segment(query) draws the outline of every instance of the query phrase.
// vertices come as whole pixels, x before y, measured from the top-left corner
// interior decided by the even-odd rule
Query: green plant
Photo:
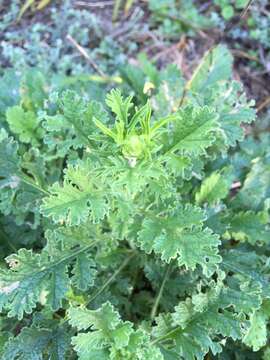
[[[214,3],[220,7],[221,14],[224,19],[227,20],[231,19],[235,14],[235,11],[243,10],[246,6],[248,4],[248,0],[239,0],[235,1],[227,0],[215,0]]]
[[[184,33],[190,35],[194,35],[197,31],[210,28],[214,26],[214,23],[211,18],[207,17],[200,13],[198,7],[194,1],[162,0],[149,0],[149,9],[151,12],[151,19],[157,29],[157,31],[164,35],[166,40],[172,40],[179,39],[179,34]]]
[[[267,356],[267,326],[269,318],[269,213],[269,175],[257,176],[264,170],[269,172],[268,158],[263,148],[257,153],[253,140],[238,153],[228,154],[244,137],[244,126],[254,120],[255,112],[243,93],[241,85],[231,79],[232,57],[223,45],[208,52],[190,80],[186,84],[176,67],[170,66],[160,73],[142,57],[143,70],[134,69],[135,74],[140,74],[136,81],[129,76],[129,86],[145,90],[135,96],[124,97],[118,89],[111,90],[106,97],[107,110],[97,101],[73,90],[48,93],[43,80],[25,83],[20,102],[7,108],[5,129],[0,132],[0,151],[1,211],[3,215],[0,220],[8,269],[1,263],[0,305],[2,312],[1,359],[95,359],[188,360],[208,358],[252,358],[252,351],[258,351],[256,358]],[[259,193],[256,204],[249,198],[255,188]],[[142,86],[145,80],[152,83],[151,87]],[[240,180],[243,185],[239,192],[236,185]]]
[[[89,75],[96,71],[90,63],[66,37],[71,36],[85,51],[101,71],[108,75],[116,73],[118,67],[125,62],[128,54],[137,50],[136,44],[128,41],[121,42],[111,37],[111,33],[116,30],[111,22],[110,13],[107,19],[89,10],[78,7],[72,0],[64,0],[60,2],[53,2],[43,10],[42,20],[35,12],[30,18],[23,17],[19,23],[17,22],[20,12],[20,4],[19,0],[14,0],[7,5],[0,23],[0,63],[3,68],[10,65],[19,72],[23,71],[30,66],[38,68],[45,74],[60,76],[64,74],[75,75]],[[135,31],[139,30],[138,22],[142,16],[141,12],[129,20],[129,29]]]

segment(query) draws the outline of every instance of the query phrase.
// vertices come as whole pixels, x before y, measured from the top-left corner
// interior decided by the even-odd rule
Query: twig
[[[162,50],[155,55],[153,56],[153,60],[156,61],[158,60],[169,53],[176,51],[178,47],[178,44],[174,44]]]
[[[70,35],[68,34],[66,37],[67,40],[71,42],[74,47],[79,51],[82,56],[86,58],[89,63],[94,69],[97,73],[103,77],[107,77],[106,76],[103,72],[90,57],[87,52],[82,46],[78,44],[74,38]]]
[[[234,22],[229,22],[225,28],[223,33],[225,34],[230,31],[243,20],[247,13],[251,5],[253,0],[249,0],[247,4],[243,10],[242,11],[240,15],[235,18],[233,18]]]
[[[240,15],[240,19],[243,19],[246,15],[250,7],[253,0],[249,0],[249,1],[243,10]]]
[[[135,255],[135,253],[134,253],[127,258],[124,261],[120,266],[106,282],[99,289],[95,294],[93,294],[87,302],[87,306],[88,305],[99,295],[100,295],[109,284],[114,281],[114,280],[117,276],[127,265],[130,261]]]
[[[232,49],[231,51],[233,55],[239,57],[246,58],[250,60],[255,61],[259,63],[260,63],[260,59],[258,57],[254,56],[251,55],[241,50],[236,49]]]
[[[181,54],[184,50],[186,46],[186,40],[185,36],[182,36],[179,42],[170,46],[170,47],[164,49],[159,52],[154,56],[153,57],[154,61],[158,61],[157,60],[165,55],[166,55],[171,52],[176,52],[178,49]]]
[[[270,96],[267,97],[258,105],[257,112],[259,112],[263,110],[263,109],[269,105],[270,105]]]
[[[163,293],[165,284],[167,280],[171,269],[171,264],[173,263],[170,263],[167,268],[166,272],[165,272],[164,276],[159,292],[157,296],[151,312],[151,319],[152,321],[155,317],[158,309],[159,303]]]
[[[103,8],[107,6],[112,6],[114,5],[114,1],[103,1],[92,3],[81,1],[77,1],[75,4],[75,6],[81,6],[93,8],[100,7],[98,8]]]

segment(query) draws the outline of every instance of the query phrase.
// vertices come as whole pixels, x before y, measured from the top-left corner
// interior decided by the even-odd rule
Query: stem
[[[59,265],[68,261],[70,261],[75,258],[76,258],[76,256],[83,252],[85,252],[87,251],[99,241],[97,240],[92,243],[86,246],[82,247],[68,255],[67,256],[60,259],[54,263],[50,264],[47,266],[43,267],[35,273],[35,275],[42,274],[40,273],[46,272],[58,266]],[[28,274],[30,273],[24,273],[21,275],[26,276],[30,275]],[[23,277],[22,278],[23,280]]]
[[[101,294],[110,283],[114,281],[114,280],[117,276],[126,266],[135,255],[135,253],[134,253],[127,258],[126,258],[120,266],[113,274],[103,285],[95,294],[91,296],[89,300],[87,301],[86,305],[89,305],[95,298]]]
[[[181,328],[179,325],[178,327],[170,331],[164,335],[163,335],[156,339],[151,342],[150,345],[154,345],[159,342],[166,339],[172,337],[170,336],[178,332]]]
[[[157,296],[151,312],[151,319],[152,321],[155,317],[158,309],[159,303],[163,293],[165,284],[168,278],[171,268],[172,263],[170,263],[167,267],[167,269],[164,275],[164,276],[159,292]]]
[[[21,175],[20,173],[19,177],[21,181],[30,186],[31,186],[41,192],[47,195],[51,195],[50,194],[49,192],[38,185],[32,180],[27,176],[25,175]]]
[[[17,249],[12,242],[11,243],[8,237],[8,236],[2,228],[1,230],[1,236],[2,234],[1,238],[5,241],[12,251],[17,252]]]
[[[67,40],[71,42],[71,43],[79,52],[89,63],[98,74],[103,77],[107,77],[106,76],[103,72],[92,59],[88,54],[87,52],[82,46],[78,44],[74,38],[69,34],[66,37]]]

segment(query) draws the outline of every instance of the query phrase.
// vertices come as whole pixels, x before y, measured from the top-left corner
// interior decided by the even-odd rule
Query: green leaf
[[[132,96],[130,96],[125,99],[123,98],[120,90],[116,89],[112,89],[110,93],[107,95],[106,100],[106,104],[110,107],[112,111],[116,116],[116,121],[115,125],[116,127],[116,131],[118,135],[118,140],[122,140],[124,137],[124,131],[125,127],[127,127],[130,109],[133,107],[132,98]]]
[[[214,134],[218,129],[217,121],[218,115],[214,110],[207,107],[195,107],[197,108],[188,107],[183,110],[180,110],[177,114],[177,120],[173,124],[174,128],[172,134],[168,140],[168,144],[172,143],[168,151],[170,153],[180,152],[180,154],[188,154],[197,155],[206,154],[206,149],[211,146],[215,139]]]
[[[185,207],[176,209],[167,213],[166,215],[147,218],[143,221],[143,229],[139,232],[138,241],[141,248],[148,253],[154,252],[161,255],[162,260],[169,262],[173,259],[177,259],[179,266],[183,265],[188,269],[194,270],[197,265],[201,265],[205,274],[208,276],[216,269],[217,264],[222,260],[218,253],[218,246],[220,243],[218,236],[213,234],[210,229],[203,229],[202,225],[206,215],[198,208],[187,204]]]
[[[43,107],[45,99],[47,98],[46,90],[47,86],[45,76],[39,71],[33,68],[31,68],[25,72],[24,72],[20,86],[21,104],[22,102],[24,109],[32,111],[36,112]]]
[[[195,71],[191,79],[188,83],[187,87],[193,92],[198,94],[203,93],[206,89],[216,85],[219,81],[226,80],[231,76],[232,68],[232,57],[226,46],[220,45],[210,50],[205,54],[203,59]]]
[[[91,101],[87,103],[85,99],[80,96],[73,91],[67,90],[61,94],[61,95],[57,100],[58,112],[54,115],[43,115],[43,126],[47,132],[44,137],[44,142],[52,149],[57,149],[59,156],[64,156],[71,148],[76,149],[90,146],[91,142],[89,138],[94,136],[96,129],[94,118],[97,118],[105,123],[109,120],[106,112],[103,108],[102,105],[95,101]]]
[[[223,260],[220,266],[224,271],[232,273],[239,283],[246,284],[244,283],[249,283],[251,287],[257,288],[259,285],[261,290],[263,298],[268,298],[270,291],[270,287],[269,283],[270,277],[269,273],[263,271],[266,265],[266,259],[258,255],[254,252],[241,250],[242,249],[231,249],[228,251],[223,251],[222,256]],[[255,307],[257,310],[258,306]]]
[[[232,169],[227,168],[220,171],[216,171],[212,173],[209,177],[205,178],[202,183],[199,191],[195,195],[196,204],[200,205],[204,203],[208,203],[210,205],[214,204],[227,197],[232,183]]]
[[[7,134],[2,128],[0,135],[0,183],[1,187],[8,186],[12,187],[16,187],[19,181],[18,174],[20,170],[21,161],[18,155],[18,143],[13,140],[12,138],[8,138]]]
[[[123,322],[110,303],[106,302],[98,310],[89,310],[83,307],[69,309],[69,317],[71,325],[76,327],[80,330],[89,330],[85,333],[80,333],[72,338],[72,342],[80,359],[113,359],[117,360],[126,359],[148,359],[162,360],[163,358],[159,349],[150,343],[150,337],[145,331],[140,328],[134,331],[130,322]]]
[[[248,346],[252,347],[253,351],[257,351],[259,350],[267,344],[267,338],[268,340],[267,331],[267,326],[269,318],[270,313],[269,312],[269,304],[264,304],[260,309],[252,313],[250,317],[250,326],[248,330],[243,339],[243,342]]]
[[[252,212],[254,211],[249,211],[245,212],[240,212],[232,217],[230,223],[229,234],[230,232],[232,238],[236,240],[243,241],[247,241],[254,246],[257,243],[263,243],[268,244],[270,239],[270,233],[267,229],[265,220],[263,214]]]
[[[33,111],[26,111],[20,106],[15,106],[8,109],[6,113],[7,121],[11,130],[14,134],[18,135],[20,141],[25,143],[29,143],[34,146],[38,146],[43,134],[43,131],[39,124],[39,120],[36,115]]]
[[[174,65],[169,65],[166,69],[161,72],[160,77],[161,82],[158,88],[157,94],[151,97],[151,104],[155,112],[155,118],[161,118],[165,117],[178,110],[183,95],[184,87],[184,80],[182,75],[178,68]]]
[[[43,359],[43,355],[48,345],[51,338],[51,334],[49,330],[32,327],[33,328],[23,328],[19,335],[14,339],[10,340],[6,347],[5,347],[2,359],[5,360],[11,360],[15,359],[26,360],[39,360]]]
[[[69,317],[71,325],[76,327],[80,330],[85,330],[90,327],[92,331],[84,334],[79,334],[72,339],[72,342],[80,356],[91,356],[93,351],[107,348],[110,345],[114,345],[118,350],[128,345],[130,335],[132,331],[131,323],[127,322],[123,323],[120,319],[119,314],[114,309],[111,304],[107,302],[101,306],[98,310],[90,310],[83,308],[73,308],[69,309]]]
[[[221,13],[224,19],[227,20],[231,19],[234,15],[234,10],[233,6],[229,5],[228,5],[224,7],[223,6]]]
[[[50,328],[41,328],[37,326],[31,326],[30,328],[24,327],[19,334],[15,338],[10,338],[4,349],[2,360],[13,360],[17,359],[24,360],[40,360],[44,359],[45,354],[48,353],[51,359],[64,360],[67,350],[70,339],[63,329],[52,327],[52,323]]]
[[[230,308],[234,302],[235,292],[232,292],[219,281],[215,283],[211,281],[206,291],[195,294],[190,298],[188,298],[177,305],[174,313],[165,315],[161,314],[156,320],[157,326],[153,328],[153,334],[155,338],[154,343],[159,343],[168,348],[173,348],[179,357],[189,360],[199,359],[200,360],[204,359],[205,355],[211,350],[214,355],[222,351],[223,339],[232,338],[233,340],[240,339],[244,336],[244,332],[247,326],[247,322],[242,315],[242,308],[232,311]],[[248,314],[252,306],[247,308]]]
[[[269,188],[270,182],[269,183],[270,175],[270,167],[266,159],[259,158],[255,158],[251,164],[251,168],[247,175],[241,188],[234,199],[233,202],[234,207],[238,209],[255,210],[253,211],[261,210],[264,202],[266,198],[270,196]]]
[[[78,225],[87,221],[89,217],[93,223],[96,223],[103,219],[108,210],[108,204],[101,187],[102,183],[101,181],[94,178],[95,176],[87,164],[80,163],[80,165],[70,166],[67,168],[63,185],[62,187],[57,183],[52,186],[49,190],[50,196],[45,198],[41,207],[41,211],[44,216],[51,217],[55,223],[60,223],[65,222],[69,225]]]
[[[219,89],[214,90],[220,94],[219,96],[215,96],[215,102],[211,105],[215,106],[219,113],[219,117],[218,121],[225,143],[227,147],[236,145],[237,141],[242,141],[244,138],[244,129],[240,125],[243,123],[249,124],[255,120],[256,116],[256,112],[254,108],[254,101],[247,101],[245,94],[243,92],[243,85],[235,81],[231,81],[233,82],[222,83],[219,85]]]
[[[33,310],[38,302],[42,302],[48,304],[53,311],[58,310],[62,305],[62,301],[70,286],[70,280],[67,272],[69,264],[81,254],[89,250],[91,245],[71,250],[66,249],[55,253],[53,259],[45,250],[40,254],[35,254],[30,250],[20,249],[17,254],[10,255],[6,260],[10,266],[9,270],[1,269],[0,306],[1,309],[6,308],[9,316],[17,316],[20,320],[25,313],[30,314]]]
[[[97,271],[96,272],[95,266],[95,262],[86,255],[87,254],[81,253],[83,254],[78,255],[72,272],[73,274],[73,278],[72,278],[74,283],[77,288],[83,291],[86,291],[89,287],[93,286]]]

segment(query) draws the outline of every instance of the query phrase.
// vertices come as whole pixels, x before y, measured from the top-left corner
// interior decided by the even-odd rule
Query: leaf
[[[24,360],[40,360],[44,359],[44,354],[49,353],[52,359],[65,360],[65,353],[67,352],[69,337],[62,329],[56,328],[41,328],[36,326],[32,326],[28,328],[24,327],[19,334],[15,338],[10,338],[4,349],[2,360],[13,360],[17,359]]]
[[[5,347],[2,359],[5,360],[11,360],[15,359],[26,360],[43,360],[43,354],[49,343],[51,336],[50,330],[45,329],[41,329],[33,327],[31,328],[27,328],[25,327],[16,338],[9,341]]]
[[[39,0],[39,3],[37,5],[37,10],[41,10],[46,7],[46,6],[50,4],[51,0]]]
[[[92,222],[96,223],[103,219],[108,210],[108,205],[102,189],[98,188],[103,183],[95,181],[93,176],[95,176],[87,166],[87,164],[82,165],[70,166],[67,168],[63,186],[61,186],[57,183],[50,187],[50,196],[45,198],[41,207],[41,212],[44,216],[51,217],[55,223],[60,223],[65,222],[69,225],[78,225],[86,222],[89,216]]]
[[[44,102],[47,97],[47,91],[46,93],[47,85],[46,80],[44,75],[39,71],[35,69],[31,68],[23,73],[23,75],[20,86],[21,102],[26,110],[30,111],[34,111],[36,114],[38,110],[43,109]]]
[[[267,305],[265,304],[258,310],[252,313],[250,317],[250,326],[246,334],[243,339],[243,342],[248,346],[252,347],[254,352],[259,350],[267,344],[267,325],[269,318],[269,314],[270,316],[269,309],[267,312]]]
[[[39,121],[37,117],[34,112],[30,111],[26,111],[20,106],[13,106],[15,107],[8,108],[6,114],[8,123],[10,128],[13,133],[18,135],[20,141],[26,143],[30,143],[34,146],[38,146],[43,134],[42,130],[39,126]]]
[[[126,84],[130,89],[130,91],[134,91],[136,95],[136,97],[140,99],[141,103],[143,104],[147,101],[147,96],[144,92],[145,79],[145,75],[142,70],[138,67],[133,66],[129,64],[124,65],[126,66],[120,66],[119,69],[121,76]]]
[[[116,116],[116,122],[115,124],[117,133],[119,137],[119,139],[123,139],[124,137],[124,129],[127,125],[128,124],[129,112],[130,110],[133,106],[132,100],[132,96],[130,96],[125,99],[124,100],[119,89],[112,89],[110,93],[107,95],[106,100],[106,104],[110,107],[112,111]]]
[[[12,138],[8,138],[7,133],[2,129],[0,136],[0,186],[3,187],[5,186],[16,187],[19,181],[18,174],[20,170],[20,166],[21,164],[20,159],[17,153],[18,151],[18,143],[13,140]]]
[[[225,271],[234,274],[234,277],[238,279],[239,283],[250,283],[250,287],[255,287],[259,285],[262,293],[263,298],[268,298],[270,291],[270,284],[269,286],[270,274],[267,272],[266,274],[263,270],[266,265],[266,259],[258,255],[254,252],[241,250],[242,249],[231,249],[222,253],[223,260],[219,267]]]
[[[34,4],[35,0],[25,0],[24,4],[23,5],[20,10],[18,18],[19,21],[20,19],[23,15],[28,9],[29,8]]]
[[[232,177],[232,169],[227,168],[220,171],[216,171],[212,173],[209,177],[205,178],[202,183],[199,191],[195,195],[196,204],[200,205],[203,203],[207,203],[210,205],[214,204],[227,197],[233,180]]]
[[[6,308],[10,317],[15,316],[22,320],[24,313],[30,314],[33,310],[38,302],[43,302],[49,305],[54,312],[62,306],[62,301],[70,286],[70,280],[67,271],[67,266],[81,254],[86,252],[92,245],[90,245],[75,249],[56,252],[52,259],[45,249],[41,254],[35,254],[30,250],[20,249],[17,254],[10,255],[6,260],[10,266],[9,270],[1,269],[0,306],[1,309]]]
[[[270,239],[270,233],[267,229],[263,214],[252,212],[254,211],[249,211],[245,212],[240,212],[236,215],[232,216],[230,224],[229,232],[232,238],[236,240],[243,241],[247,241],[254,246],[257,242],[262,243],[268,244]]]
[[[53,185],[49,190],[51,195],[49,197],[45,198],[41,207],[41,211],[44,216],[51,217],[55,223],[63,223],[64,221],[69,225],[78,225],[86,221],[90,213],[89,204],[90,193],[81,191],[77,189],[71,184],[67,182],[62,188],[59,184]]]
[[[102,131],[104,135],[106,135],[110,137],[115,141],[117,142],[117,135],[111,130],[107,127],[101,122],[98,119],[94,118],[93,120],[96,126]]]
[[[165,117],[174,112],[178,110],[183,95],[184,87],[184,80],[182,75],[178,68],[174,65],[169,65],[166,69],[161,72],[160,77],[160,83],[157,94],[151,97],[151,103],[155,112],[156,118],[160,118]]]
[[[173,122],[174,129],[172,135],[172,140],[168,139],[168,143],[173,142],[168,151],[171,154],[176,152],[180,152],[180,154],[190,154],[198,156],[206,153],[206,149],[215,141],[215,137],[213,136],[214,132],[218,130],[218,126],[216,121],[218,116],[215,111],[207,107],[198,107],[196,108],[188,107],[183,110],[180,110],[177,114],[178,116],[177,121]]]
[[[242,310],[241,308],[231,312],[230,307],[232,306],[235,293],[231,293],[219,280],[217,283],[211,282],[207,290],[203,292],[199,292],[191,297],[181,302],[175,307],[175,311],[171,314],[163,315],[162,313],[156,320],[157,325],[153,329],[153,335],[156,339],[155,341],[170,349],[172,344],[175,344],[173,348],[175,353],[180,357],[188,360],[192,360],[196,359],[200,360],[204,359],[205,355],[211,350],[214,355],[221,352],[224,341],[221,339],[226,339],[230,337],[235,340],[243,338],[247,323],[245,318],[240,316]],[[250,311],[250,307],[247,307],[248,311]]]
[[[162,260],[169,262],[173,259],[177,259],[179,266],[185,265],[187,269],[195,270],[196,265],[201,265],[204,273],[208,276],[214,271],[221,258],[218,254],[218,246],[220,243],[218,236],[212,234],[211,230],[206,228],[202,228],[203,221],[205,220],[204,214],[200,209],[187,204],[185,207],[176,209],[168,213],[164,216],[147,218],[143,221],[142,229],[139,233],[138,240],[141,248],[148,253],[154,252],[161,255]]]
[[[261,210],[264,202],[266,198],[270,196],[269,188],[270,171],[270,167],[267,163],[267,159],[257,158],[252,161],[250,171],[248,172],[243,184],[243,185],[233,200],[233,204],[235,208],[240,209],[244,209],[256,211]]]
[[[64,156],[72,148],[77,149],[91,146],[90,136],[92,138],[96,131],[96,127],[94,122],[94,118],[97,118],[105,123],[108,121],[107,112],[103,109],[102,105],[95,101],[90,101],[88,104],[85,99],[80,96],[73,91],[67,90],[61,94],[61,95],[57,100],[58,112],[54,115],[43,115],[43,126],[47,132],[44,138],[44,142],[52,149],[57,149],[59,156]]]
[[[150,338],[148,334],[140,328],[134,331],[130,322],[123,322],[118,314],[110,303],[106,302],[98,310],[89,310],[83,307],[69,309],[69,320],[72,326],[76,327],[80,330],[89,330],[85,333],[80,333],[72,338],[72,342],[80,359],[119,359],[127,358],[128,359],[144,359],[149,358],[159,360],[163,359],[157,346],[150,345]]]
[[[195,71],[191,79],[188,83],[187,88],[194,92],[199,94],[209,88],[217,84],[219,81],[226,80],[231,76],[232,68],[232,57],[226,46],[220,45],[210,50],[205,54],[203,59]]]
[[[0,118],[1,124],[7,131],[6,116],[6,112],[8,108],[13,106],[19,103],[20,99],[19,94],[19,84],[20,78],[17,73],[15,69],[11,68],[8,69],[6,68],[3,74],[0,78],[1,83],[0,104]]]
[[[130,335],[132,331],[131,323],[127,322],[123,323],[120,319],[119,315],[113,308],[111,304],[107,302],[101,306],[98,310],[88,310],[84,308],[73,308],[69,309],[69,316],[71,325],[76,327],[80,330],[84,329],[85,330],[90,327],[94,331],[86,333],[81,333],[74,337],[73,336],[72,342],[80,356],[91,356],[93,351],[105,349],[110,345],[113,345],[120,349],[128,344]]]
[[[225,143],[226,147],[232,146],[236,145],[237,141],[242,141],[244,138],[244,129],[240,125],[243,123],[249,124],[253,122],[256,117],[256,112],[254,108],[253,110],[254,102],[252,101],[247,101],[245,94],[243,92],[243,85],[235,81],[224,83],[219,85],[219,89],[217,91],[221,94],[215,98],[214,104],[212,105],[217,107],[219,113],[219,117],[218,121],[219,125],[222,130]]]
[[[73,268],[73,278],[72,278],[74,283],[77,288],[83,291],[86,291],[89,287],[93,286],[97,271],[96,271],[95,267],[95,263],[92,259],[88,258],[86,254],[83,253],[79,255],[78,254],[75,265]]]

